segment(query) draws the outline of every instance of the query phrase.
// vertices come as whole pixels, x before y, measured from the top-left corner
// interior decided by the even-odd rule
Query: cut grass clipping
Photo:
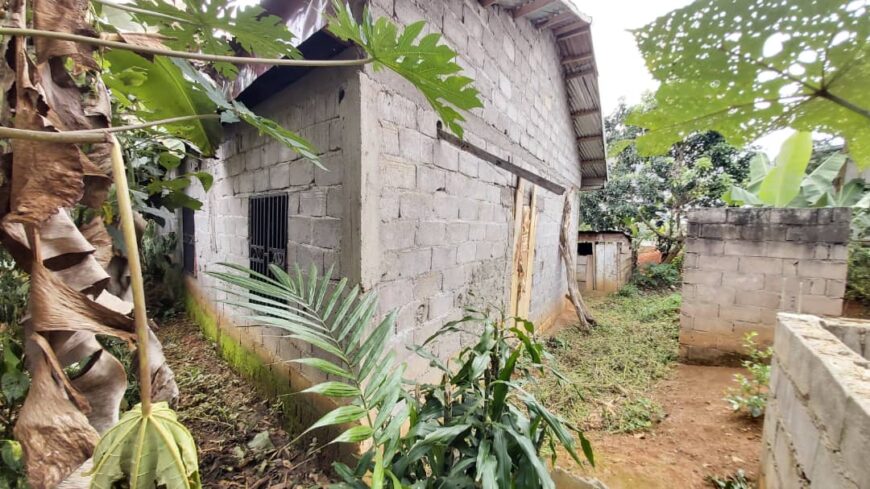
[[[668,373],[678,354],[680,294],[634,293],[600,298],[590,298],[588,303],[599,324],[588,335],[573,328],[564,329],[549,341],[549,349],[555,358],[556,368],[571,381],[570,385],[561,384],[552,376],[541,379],[536,393],[543,403],[564,416],[570,421],[587,429],[615,432],[633,432],[647,430],[664,416],[662,408],[649,398],[654,383]]]

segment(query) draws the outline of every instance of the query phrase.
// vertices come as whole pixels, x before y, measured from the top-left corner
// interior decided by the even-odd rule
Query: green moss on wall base
[[[217,345],[220,354],[232,368],[250,380],[263,395],[277,399],[281,404],[285,424],[284,428],[290,433],[299,433],[304,430],[308,423],[304,423],[300,413],[310,410],[308,403],[299,402],[292,396],[293,392],[287,375],[269,366],[256,352],[250,351],[241,345],[239,341],[227,335],[222,333],[215,317],[203,308],[191,293],[186,293],[185,304],[188,315],[199,327],[205,337]]]

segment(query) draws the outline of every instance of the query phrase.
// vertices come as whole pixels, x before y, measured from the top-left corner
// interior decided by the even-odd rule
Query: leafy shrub
[[[713,476],[708,477],[707,480],[714,489],[754,489],[755,485],[747,478],[745,473],[742,469],[738,469],[734,474],[723,479]]]
[[[30,379],[24,367],[23,358],[22,333],[19,322],[26,309],[26,303],[29,290],[29,276],[17,268],[11,257],[4,249],[0,248],[0,488],[11,487],[26,487],[21,445],[12,439],[12,429],[17,419],[18,412],[29,389]]]
[[[181,267],[175,263],[173,258],[176,254],[178,241],[175,233],[160,234],[156,223],[150,222],[142,238],[142,250],[143,278],[146,284],[147,299],[151,310],[159,316],[166,318],[174,316],[182,311],[183,305],[184,278]]]
[[[551,476],[541,458],[541,450],[545,445],[553,455],[558,443],[580,464],[571,431],[577,432],[587,460],[593,461],[591,446],[581,432],[567,427],[559,417],[551,413],[521,386],[533,381],[532,372],[544,372],[544,347],[536,340],[534,324],[527,321],[516,321],[517,326],[511,328],[505,319],[496,321],[484,314],[474,312],[461,321],[448,324],[426,341],[425,345],[444,335],[466,332],[481,337],[474,347],[462,350],[457,357],[458,369],[452,369],[421,347],[416,350],[444,374],[439,384],[419,386],[419,395],[411,398],[411,426],[391,467],[403,485],[423,488],[452,487],[475,487],[478,480],[485,487],[544,487]],[[433,433],[449,433],[437,442],[433,442]]]
[[[859,302],[870,307],[870,246],[860,243],[853,243],[849,249],[848,275],[847,282],[846,299]]]
[[[742,363],[747,370],[749,375],[735,374],[734,378],[739,387],[735,389],[731,388],[725,399],[735,412],[744,411],[753,418],[757,418],[763,415],[766,406],[769,380],[771,368],[769,362],[773,352],[772,348],[759,349],[756,342],[757,332],[749,332],[744,339],[744,348],[749,358]]]
[[[388,340],[395,327],[396,313],[391,313],[378,325],[371,324],[377,306],[375,293],[360,295],[358,287],[346,292],[347,279],[334,283],[329,272],[321,278],[313,266],[307,276],[298,269],[292,275],[272,265],[269,277],[235,265],[225,265],[233,272],[209,274],[241,289],[235,293],[245,301],[237,303],[255,313],[250,320],[285,330],[289,338],[318,347],[328,353],[327,358],[305,358],[292,360],[329,374],[331,379],[303,391],[343,400],[340,406],[323,416],[307,430],[359,422],[329,443],[356,443],[372,441],[355,468],[336,462],[333,467],[349,488],[377,487],[467,487],[482,483],[483,487],[552,488],[554,484],[540,456],[542,447],[562,446],[579,462],[571,430],[522,387],[532,370],[544,371],[544,348],[536,339],[533,324],[519,319],[513,327],[504,319],[496,321],[481,313],[472,313],[463,320],[447,324],[416,351],[444,373],[440,384],[416,386],[416,396],[402,389],[405,364],[398,364]],[[457,358],[459,368],[455,371],[423,348],[440,336],[465,332],[481,338],[474,347],[463,350]],[[580,434],[584,455],[592,462],[591,446]],[[411,425],[406,435],[400,434],[405,423]]]
[[[641,293],[637,286],[633,283],[628,283],[621,288],[617,291],[616,295],[620,297],[629,298],[637,297]]]
[[[638,268],[634,273],[630,282],[638,288],[648,290],[673,289],[679,286],[681,282],[681,274],[679,268],[675,265],[671,263],[664,263],[660,264],[653,264],[643,267]]]

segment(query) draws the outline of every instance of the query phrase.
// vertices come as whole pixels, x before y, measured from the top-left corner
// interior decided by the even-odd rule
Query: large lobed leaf
[[[280,17],[269,14],[260,6],[256,5],[239,8],[236,3],[229,0],[184,0],[180,2],[171,2],[163,0],[136,0],[135,5],[154,14],[136,13],[133,18],[141,22],[157,26],[161,33],[169,37],[165,42],[168,46],[180,51],[197,51],[209,54],[228,55],[237,55],[229,41],[233,41],[248,53],[267,58],[298,57],[299,53],[293,44],[294,37]],[[218,63],[214,66],[224,75],[231,77],[237,73],[237,67],[230,63]]]
[[[91,488],[96,489],[112,489],[117,481],[127,482],[131,489],[162,487],[169,489],[193,489],[201,487],[199,476],[196,446],[188,430],[177,421],[177,416],[165,402],[154,404],[150,416],[144,417],[141,410],[141,404],[128,411],[115,426],[104,435],[95,451]]]
[[[149,59],[132,52],[120,50],[113,50],[106,53],[105,57],[110,64],[110,70],[104,78],[108,87],[117,98],[138,103],[139,109],[135,114],[147,121],[177,117],[216,113],[217,107],[201,83],[196,83],[185,75],[194,69],[185,61],[175,60],[161,56]],[[221,127],[219,121],[213,120],[194,120],[166,126],[167,130],[174,135],[188,140],[207,156],[212,155],[221,138]]]
[[[634,32],[639,47],[652,74],[661,84],[655,95],[656,108],[633,116],[629,122],[649,130],[638,139],[638,150],[645,154],[663,154],[676,142],[695,132],[715,129],[735,146],[742,146],[773,130],[789,127],[808,132],[817,131],[843,136],[855,161],[862,167],[870,166],[870,92],[866,88],[870,73],[870,14],[867,0],[698,0],[690,5],[672,12]]]
[[[330,19],[329,30],[341,39],[351,41],[362,47],[374,60],[376,69],[386,67],[405,78],[421,91],[449,129],[461,138],[464,133],[460,123],[465,120],[457,110],[471,110],[482,106],[477,90],[473,87],[471,78],[459,74],[462,69],[455,61],[456,53],[448,45],[440,44],[441,36],[436,33],[420,36],[425,26],[423,21],[413,23],[400,32],[396,25],[385,18],[374,20],[368,8],[364,11],[361,23],[357,22],[350,8],[339,0],[334,0],[336,15]]]

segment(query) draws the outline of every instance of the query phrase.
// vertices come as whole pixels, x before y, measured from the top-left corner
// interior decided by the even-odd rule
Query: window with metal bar
[[[287,258],[288,228],[289,196],[285,193],[252,197],[249,200],[249,249],[250,269],[264,275],[270,275],[269,270],[270,265],[275,265],[284,270],[288,269]]]

